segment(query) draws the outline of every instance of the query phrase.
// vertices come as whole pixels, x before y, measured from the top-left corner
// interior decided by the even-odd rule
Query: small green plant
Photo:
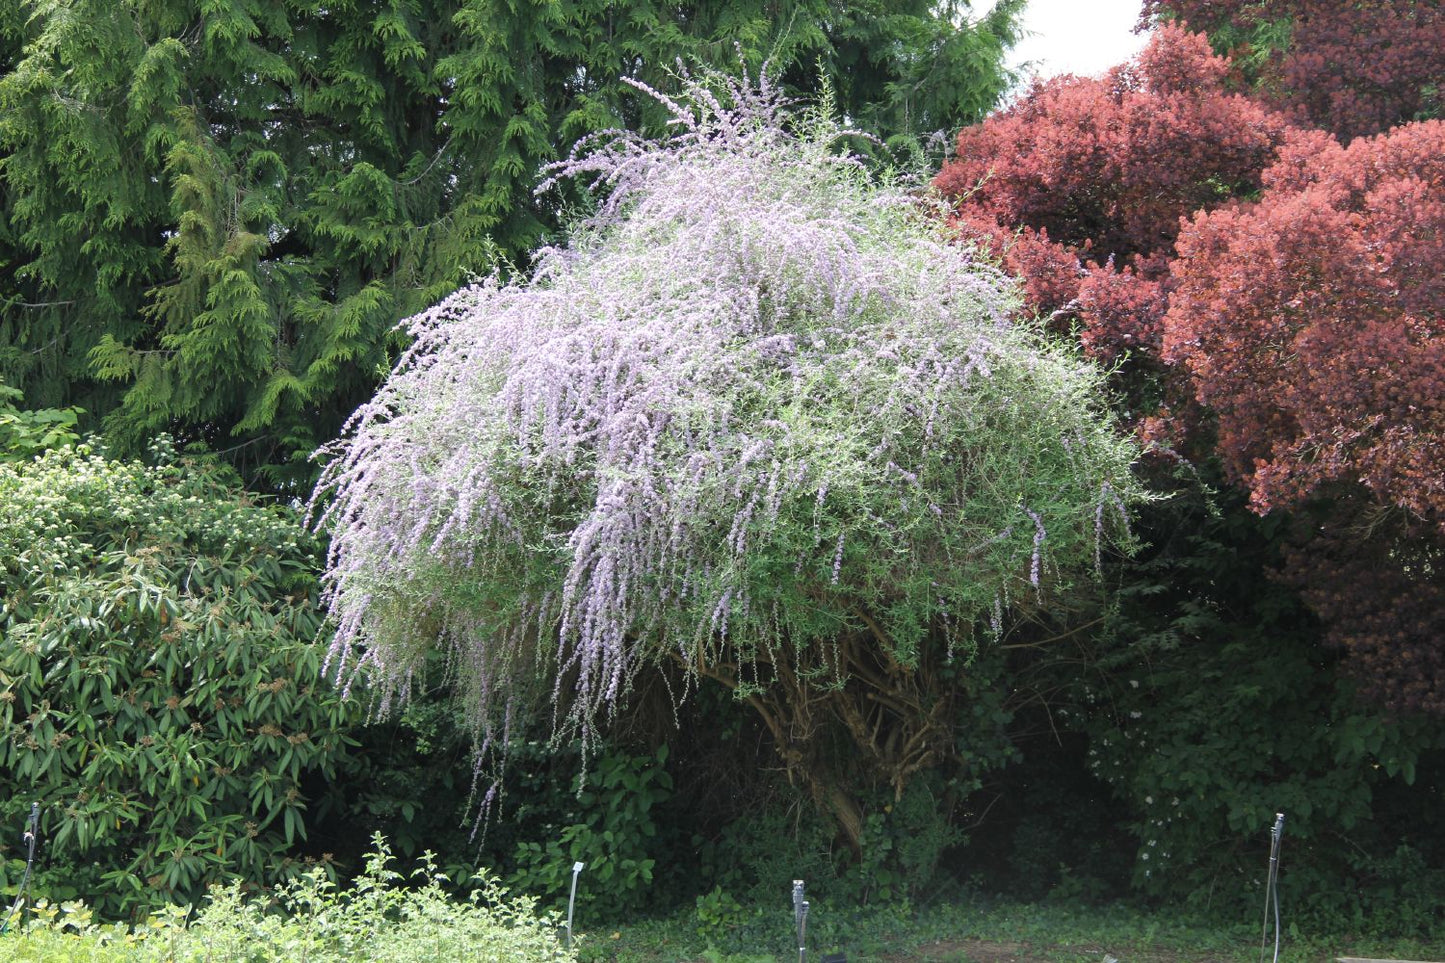
[[[776,956],[772,954],[725,953],[714,948],[709,948],[703,952],[701,958],[709,963],[776,963]]]
[[[909,783],[901,797],[893,798],[892,794],[869,813],[866,819],[861,859],[844,875],[844,891],[851,900],[861,904],[878,903],[892,906],[906,915],[913,898],[924,893],[935,880],[937,867],[946,849],[962,842],[966,834],[950,821],[951,814],[940,798],[942,779],[935,773],[928,773]]]
[[[65,408],[23,409],[18,407],[24,395],[17,389],[0,382],[0,460],[25,460],[49,449],[75,443],[80,440],[76,430],[82,409],[72,407]]]
[[[710,891],[696,898],[697,934],[709,941],[741,923],[745,917],[742,904],[719,884]]]
[[[197,911],[171,906],[131,928],[93,923],[89,909],[80,904],[39,904],[32,923],[3,947],[17,961],[127,960],[136,963],[261,963],[279,960],[304,960],[308,963],[418,963],[534,963],[563,963],[576,959],[574,952],[560,945],[556,916],[537,913],[535,899],[512,895],[490,873],[474,877],[469,900],[454,900],[448,895],[450,881],[438,871],[429,852],[409,878],[390,868],[391,853],[383,838],[376,835],[364,871],[347,889],[340,889],[317,867],[258,896],[248,896],[239,882],[212,888],[204,908]]]
[[[516,869],[509,881],[516,887],[562,905],[567,899],[574,862],[584,862],[585,870],[578,891],[578,902],[606,919],[642,908],[647,900],[653,876],[658,829],[651,810],[671,796],[672,780],[664,768],[669,752],[665,744],[653,755],[604,754],[577,794],[572,823],[555,827],[555,834],[544,840],[519,842],[516,851]]]

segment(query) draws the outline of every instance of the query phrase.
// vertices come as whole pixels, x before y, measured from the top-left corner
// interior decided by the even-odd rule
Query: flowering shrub
[[[894,787],[952,752],[950,694],[934,667],[974,652],[977,626],[1087,574],[1135,497],[1130,444],[1118,437],[1100,399],[1101,374],[1015,318],[1016,290],[987,260],[948,244],[924,203],[895,184],[878,185],[837,145],[848,132],[815,113],[791,123],[768,83],[729,83],[723,97],[695,81],[686,104],[670,101],[678,134],[657,144],[621,132],[583,144],[551,178],[592,178],[599,190],[596,213],[576,224],[566,246],[540,252],[530,278],[482,281],[407,322],[417,342],[331,454],[315,503],[332,540],[325,589],[338,625],[333,662],[373,665],[404,693],[408,669],[429,645],[448,646],[485,734],[495,711],[529,697],[556,699],[559,725],[586,734],[625,698],[638,672],[664,662],[725,683],[764,714],[783,759],[825,797],[812,737],[829,710]],[[856,811],[838,814],[856,841]]]

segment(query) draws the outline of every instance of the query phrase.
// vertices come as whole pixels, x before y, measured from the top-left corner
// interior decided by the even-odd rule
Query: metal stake
[[[572,942],[573,930],[573,918],[577,888],[578,878],[584,867],[584,862],[576,861],[572,868],[572,875],[568,909],[566,930],[567,934],[565,944],[566,948],[570,950]]]
[[[1274,963],[1278,963],[1280,943],[1280,912],[1277,886],[1279,853],[1285,817],[1283,813],[1277,813],[1275,822],[1271,832],[1272,842],[1265,897],[1265,912],[1262,936],[1260,957],[1262,963],[1268,939],[1270,907],[1272,901],[1274,914]]]
[[[4,919],[0,921],[0,933],[8,932],[13,919],[19,919],[24,909],[29,884],[32,872],[38,835],[39,804],[33,801],[22,840],[27,849],[26,865],[14,902]]]
[[[799,963],[806,963],[806,943],[805,939],[806,927],[806,919],[808,914],[809,904],[804,898],[804,880],[794,880],[792,892],[799,957]]]

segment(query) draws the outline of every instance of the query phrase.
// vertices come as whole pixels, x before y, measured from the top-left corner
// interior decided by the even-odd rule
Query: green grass
[[[1070,963],[1102,963],[1108,955],[1124,963],[1260,963],[1261,928],[1258,922],[1223,925],[1194,922],[1167,911],[1148,913],[1118,905],[1010,904],[987,906],[953,902],[914,913],[891,910],[845,911],[815,903],[809,919],[809,961],[817,961],[827,952],[846,952],[849,963],[903,963],[914,960],[935,960],[944,963],[1001,963],[1006,960]],[[722,925],[701,926],[696,914],[688,913],[587,933],[580,956],[584,963],[671,963],[675,961],[707,961],[711,963],[757,963],[797,959],[790,905],[782,898],[774,908],[746,910]],[[1287,923],[1280,956],[1281,963],[1325,963],[1343,955],[1412,960],[1445,960],[1445,933],[1433,941],[1355,937],[1345,933],[1289,932]],[[1272,939],[1265,960],[1272,959]]]

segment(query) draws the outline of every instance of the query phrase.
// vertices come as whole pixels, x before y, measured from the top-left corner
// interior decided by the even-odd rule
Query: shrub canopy
[[[250,883],[273,882],[298,868],[287,856],[305,832],[306,779],[334,777],[345,755],[345,729],[359,718],[320,677],[322,620],[315,599],[318,546],[291,511],[257,506],[200,464],[173,462],[153,468],[66,446],[24,461],[0,462],[0,771],[0,818],[19,826],[32,802],[42,803],[42,833],[63,886],[75,886],[109,915],[200,896],[209,882],[235,878]]]
[[[666,661],[723,681],[761,707],[775,688],[839,690],[849,678],[886,688],[933,658],[972,652],[977,624],[1088,571],[1132,498],[1131,445],[1117,436],[1100,400],[1100,373],[1014,318],[1016,291],[992,264],[948,244],[925,200],[896,183],[875,184],[859,163],[836,148],[848,133],[819,112],[793,123],[767,81],[714,91],[693,81],[688,103],[671,102],[677,134],[659,143],[620,133],[589,142],[553,170],[554,178],[595,177],[600,199],[595,215],[576,223],[567,246],[540,252],[529,279],[475,284],[407,323],[417,342],[335,451],[317,496],[332,537],[326,589],[338,624],[337,657],[377,665],[400,683],[423,649],[447,645],[482,714],[540,676],[559,700],[559,718],[584,732],[624,698],[638,672]],[[947,739],[886,764],[896,783],[953,744]],[[785,733],[773,716],[780,750],[807,732]]]
[[[956,225],[987,239],[1022,282],[1031,305],[1078,329],[1081,343],[1094,356],[1120,360],[1118,381],[1141,432],[1206,469],[1216,457],[1226,477],[1248,492],[1253,510],[1308,517],[1280,538],[1293,546],[1281,568],[1325,624],[1323,640],[1346,649],[1365,690],[1394,708],[1445,712],[1445,586],[1439,576],[1445,549],[1445,458],[1442,443],[1442,231],[1445,227],[1445,125],[1437,119],[1406,123],[1343,143],[1330,133],[1293,126],[1279,99],[1258,88],[1249,98],[1228,91],[1239,64],[1211,55],[1206,37],[1165,22],[1138,58],[1095,81],[1066,77],[1036,87],[1020,103],[959,135],[960,160],[945,167],[934,183],[957,201]],[[1286,59],[1301,69],[1324,64],[1302,44],[1321,37],[1323,4],[1206,2],[1148,4],[1194,18],[1207,13],[1264,28],[1266,13],[1297,17]],[[1370,70],[1424,49],[1392,46],[1371,24],[1394,8],[1411,37],[1439,20],[1428,4],[1333,4],[1331,20],[1382,41]],[[1314,104],[1335,97],[1345,75],[1326,71],[1297,92]],[[1381,93],[1409,93],[1410,74]]]
[[[1206,31],[1216,51],[1233,55],[1237,74],[1251,86],[1254,95],[1283,109],[1297,121],[1329,130],[1343,141],[1381,133],[1401,123],[1440,116],[1440,77],[1445,74],[1445,17],[1438,0],[1373,0],[1367,3],[1326,0],[1144,0],[1142,22],[1185,21],[1191,30]]]

